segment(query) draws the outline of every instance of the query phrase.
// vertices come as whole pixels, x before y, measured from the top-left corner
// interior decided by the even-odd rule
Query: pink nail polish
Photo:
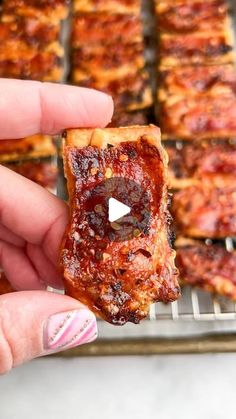
[[[91,342],[95,340],[97,336],[97,325],[95,315],[87,309],[83,308],[82,309],[65,312],[56,314],[51,316],[48,320],[45,327],[44,332],[44,346],[46,350],[54,351],[58,351],[71,348],[87,343]]]

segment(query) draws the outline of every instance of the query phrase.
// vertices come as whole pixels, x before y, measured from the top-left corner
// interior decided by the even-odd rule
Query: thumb
[[[69,297],[51,293],[44,291],[28,291],[12,293],[0,296],[0,374],[8,372],[11,368],[21,364],[33,358],[41,356],[87,343],[93,341],[97,336],[97,328],[96,319],[93,313],[77,301]]]

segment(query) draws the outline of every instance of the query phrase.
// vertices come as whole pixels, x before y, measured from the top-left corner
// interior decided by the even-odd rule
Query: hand
[[[60,200],[39,186],[0,165],[0,264],[14,288],[21,291],[0,296],[0,373],[5,373],[13,367],[33,358],[92,341],[97,337],[97,330],[95,316],[79,302],[69,297],[44,291],[48,284],[57,288],[62,287],[62,281],[57,269],[60,243],[68,220],[67,206]],[[83,127],[104,126],[110,121],[113,109],[112,100],[109,96],[95,91],[81,88],[45,83],[0,79],[0,139],[18,138],[38,133],[55,134],[66,128],[82,126]]]

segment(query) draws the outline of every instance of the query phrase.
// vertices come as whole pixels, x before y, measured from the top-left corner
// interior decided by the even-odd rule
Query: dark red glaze
[[[186,66],[163,70],[160,75],[160,84],[163,90],[164,88],[167,95],[176,94],[185,94],[187,89],[188,93],[199,94],[204,94],[210,92],[215,93],[219,87],[221,89],[226,89],[233,94],[236,95],[236,73],[234,65],[219,65],[217,66]]]
[[[148,119],[146,114],[142,111],[138,111],[136,112],[115,112],[112,119],[111,124],[110,122],[109,127],[121,127],[139,125],[147,125],[148,123]]]
[[[67,293],[83,302],[96,313],[111,323],[121,325],[129,321],[136,323],[147,316],[150,304],[155,301],[161,301],[168,302],[176,299],[179,294],[179,287],[177,281],[177,273],[174,267],[172,251],[168,243],[167,230],[167,193],[163,171],[164,167],[161,156],[157,148],[149,144],[145,138],[141,138],[136,142],[120,143],[119,146],[100,149],[89,147],[78,149],[68,146],[65,151],[66,167],[70,199],[71,217],[69,226],[62,247],[61,259],[64,270],[65,284]],[[130,240],[122,241],[114,241],[110,235],[97,235],[88,220],[90,214],[94,216],[94,212],[86,211],[87,198],[91,191],[106,179],[107,169],[115,177],[127,178],[139,184],[144,191],[148,191],[151,208],[151,217],[149,223],[148,234],[142,233]],[[93,223],[97,224],[98,232],[103,227],[99,215],[93,219]]]
[[[72,46],[81,46],[83,45],[101,43],[110,44],[114,42],[131,43],[142,39],[142,24],[139,16],[131,15],[97,13],[81,14],[74,16],[72,34]]]
[[[236,300],[236,252],[228,252],[222,246],[213,244],[211,245],[207,245],[200,243],[189,245],[177,248],[176,260],[176,264],[179,270],[181,281],[188,285],[200,287],[205,290],[225,296],[233,300]]]
[[[49,162],[39,161],[41,162],[35,161],[28,161],[17,164],[8,164],[6,165],[8,168],[25,177],[45,188],[52,189],[56,187],[58,171],[56,166]]]
[[[225,27],[225,20],[228,8],[225,0],[201,1],[186,2],[185,1],[176,5],[171,2],[168,6],[168,1],[162,12],[158,13],[158,29],[162,31],[180,33],[184,33],[202,31],[223,30]]]
[[[223,188],[219,188],[212,186],[203,184],[198,186],[192,186],[175,193],[173,198],[172,209],[172,213],[177,231],[183,235],[190,237],[215,238],[224,238],[230,236],[236,236],[236,186],[230,186]]]
[[[21,153],[23,154],[28,152],[32,150],[33,148],[33,143],[27,138],[22,138],[24,139],[20,139],[14,140],[15,139],[9,140],[1,140],[0,143],[0,158],[2,154],[15,152],[13,153]]]

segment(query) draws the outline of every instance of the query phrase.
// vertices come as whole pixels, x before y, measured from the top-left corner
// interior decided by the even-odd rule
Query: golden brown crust
[[[177,243],[176,264],[179,270],[181,283],[188,285],[195,286],[206,291],[226,297],[236,302],[236,251],[229,252],[222,247],[223,246],[213,244],[209,245],[192,240],[190,241],[183,239]]]
[[[117,128],[86,130],[68,130],[64,142],[64,162],[70,198],[71,219],[62,246],[61,258],[64,271],[65,287],[68,294],[80,300],[96,313],[109,322],[120,325],[128,321],[137,323],[148,314],[149,306],[153,301],[171,301],[179,296],[179,291],[174,264],[174,253],[171,249],[168,242],[166,173],[167,157],[160,145],[160,130],[154,126],[144,127]],[[89,212],[84,212],[84,206],[89,192],[106,179],[109,170],[109,178],[123,177],[142,184],[143,190],[148,190],[153,197],[149,233],[145,234],[140,232],[129,240],[119,241],[110,240],[110,235],[93,235],[88,224]],[[98,222],[97,227],[104,225]]]
[[[236,98],[231,95],[214,96],[209,94],[205,96],[188,96],[184,97],[178,96],[174,96],[161,103],[160,110],[161,128],[163,134],[162,139],[166,139],[199,140],[208,140],[213,138],[224,139],[232,138],[236,136]]]
[[[39,19],[46,22],[57,22],[67,17],[69,12],[69,0],[3,0],[2,10],[5,15],[10,17],[14,15],[27,17],[31,17]]]
[[[74,11],[81,12],[100,12],[113,13],[130,14],[134,14],[138,15],[141,11],[141,0],[74,0]]]
[[[223,33],[219,32],[186,34],[176,35],[162,34],[160,38],[160,44],[158,48],[161,66],[167,67],[174,66],[207,64],[225,64],[234,62],[235,56],[233,49],[233,37],[229,27],[227,32]]]
[[[17,160],[43,157],[56,156],[56,148],[54,144],[53,140],[51,136],[39,135],[33,135],[35,136],[27,137],[22,139],[16,140],[0,140],[0,161],[3,162],[17,161]]]
[[[187,237],[206,238],[210,238],[217,239],[236,236],[236,185],[231,185],[224,188],[217,188],[213,185],[207,184],[200,184],[202,185],[193,186],[186,188],[174,194],[172,206],[172,212],[177,232]]]
[[[72,30],[72,47],[77,48],[83,46],[95,44],[109,44],[122,42],[122,44],[134,43],[142,41],[142,32],[143,30],[140,16],[116,14],[107,15],[106,13],[89,13],[81,14],[74,16]]]

